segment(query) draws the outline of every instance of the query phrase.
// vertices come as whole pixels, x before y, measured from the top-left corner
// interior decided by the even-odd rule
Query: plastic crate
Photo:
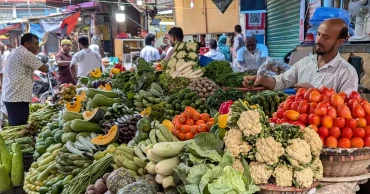
[[[295,95],[296,94],[296,90],[293,88],[287,88],[289,89],[285,89],[283,92],[288,94],[291,95]]]
[[[213,61],[214,61],[214,60],[210,58],[203,55],[200,55],[199,60],[200,67],[201,66],[206,66]]]
[[[24,170],[26,172],[28,172],[31,166],[34,161],[33,159],[33,155],[31,154],[23,154],[23,158]]]
[[[110,63],[119,63],[119,58],[117,57],[109,57],[110,61]]]
[[[350,19],[351,18],[350,15],[349,11],[343,9],[326,7],[320,7],[316,9],[311,19],[310,20],[310,24],[315,25],[320,25],[320,23],[327,19],[334,18],[340,18],[344,20],[347,25],[349,25]]]

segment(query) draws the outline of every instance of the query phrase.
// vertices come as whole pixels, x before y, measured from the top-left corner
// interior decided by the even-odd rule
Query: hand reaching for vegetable
[[[294,87],[298,89],[301,88],[310,89],[308,88],[313,88],[313,86],[307,83],[297,83],[299,84],[295,84]]]
[[[255,84],[255,83],[257,76],[245,76],[244,78],[243,85],[244,87],[248,87],[249,88],[254,86]]]

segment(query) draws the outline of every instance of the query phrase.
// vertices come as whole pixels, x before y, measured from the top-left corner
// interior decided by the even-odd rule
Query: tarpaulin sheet
[[[0,31],[0,35],[6,34],[8,31],[20,28],[21,26],[21,24],[15,24],[11,25],[8,25],[2,29]]]
[[[40,24],[36,23],[29,23],[30,28],[29,31],[31,33],[37,36],[39,39],[40,40],[42,39],[45,33],[45,32],[41,26]]]
[[[39,24],[40,22],[40,26],[41,25],[45,32],[60,32],[61,25],[66,17],[72,16],[69,14],[62,17],[48,18],[40,19]]]
[[[64,19],[60,27],[61,28],[61,32],[62,38],[64,35],[68,35],[75,27],[78,22],[78,18],[80,17],[80,12],[77,12],[68,17]]]

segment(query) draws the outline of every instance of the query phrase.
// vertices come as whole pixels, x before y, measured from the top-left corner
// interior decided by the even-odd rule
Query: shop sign
[[[305,0],[301,0],[300,9],[300,21],[299,34],[299,38],[300,42],[303,42],[305,37],[304,38],[305,32],[304,28],[305,24],[305,13],[306,11]]]
[[[173,1],[174,0],[157,0],[156,6],[157,6],[158,11],[172,10],[174,6]]]

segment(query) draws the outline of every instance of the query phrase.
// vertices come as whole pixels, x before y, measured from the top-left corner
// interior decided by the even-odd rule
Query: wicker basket
[[[324,172],[324,177],[350,177],[355,176],[362,175],[367,168],[370,164],[370,148],[352,149],[336,149],[324,148],[321,153],[320,158],[323,164]]]
[[[31,166],[34,161],[33,159],[33,155],[31,154],[24,154],[23,157],[24,171],[27,172],[28,172]]]
[[[366,171],[361,174],[363,175],[348,177],[323,177],[320,181],[320,186],[325,186],[333,184],[347,182],[345,183],[350,183],[363,184],[367,182],[367,181],[370,177],[370,173],[367,171]]]
[[[262,185],[258,185],[260,188],[260,194],[304,194],[308,193],[311,189],[315,188],[319,183],[318,181],[316,182],[314,182],[310,187],[306,188],[285,187],[281,187],[271,184]]]
[[[23,189],[23,185],[19,185],[21,186],[15,186],[13,187],[9,190],[2,192],[0,192],[0,194],[26,194],[26,193]]]

